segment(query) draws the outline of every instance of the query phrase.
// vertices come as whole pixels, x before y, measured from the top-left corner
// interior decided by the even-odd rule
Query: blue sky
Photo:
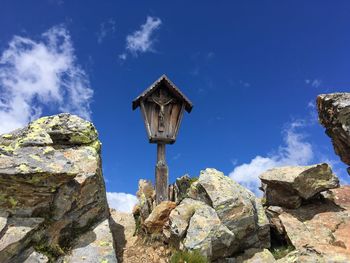
[[[39,116],[68,111],[92,120],[98,129],[103,146],[103,167],[107,190],[116,194],[110,196],[116,204],[133,202],[135,197],[122,193],[135,194],[140,177],[153,180],[157,146],[148,143],[140,112],[131,110],[131,101],[160,76],[165,73],[194,103],[194,110],[184,117],[177,142],[167,147],[167,159],[170,170],[170,181],[186,173],[196,177],[205,167],[214,167],[254,190],[258,187],[257,175],[266,168],[282,165],[303,165],[325,161],[330,162],[343,182],[350,183],[345,167],[334,153],[330,140],[318,123],[314,104],[317,94],[350,90],[350,15],[350,3],[346,1],[180,1],[173,2],[156,1],[18,1],[2,1],[0,21],[0,93],[0,128],[2,132],[18,127]]]

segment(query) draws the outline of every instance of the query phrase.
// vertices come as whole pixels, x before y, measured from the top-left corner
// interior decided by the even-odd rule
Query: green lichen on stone
[[[106,246],[111,246],[111,243],[106,241],[100,241],[99,244],[99,246],[105,247]]]
[[[50,146],[46,146],[43,151],[43,152],[45,155],[50,153],[54,152],[54,148]]]
[[[28,173],[29,171],[30,170],[28,165],[26,164],[22,164],[19,166],[19,170],[24,173]]]
[[[50,245],[48,245],[46,240],[42,240],[42,241],[34,246],[34,249],[38,252],[47,256],[49,260],[50,263],[56,262],[59,257],[65,255],[64,251],[62,250],[60,246],[56,244]]]
[[[4,134],[3,133],[2,138],[6,139],[10,139],[14,137],[13,136],[12,134]]]
[[[275,259],[280,259],[284,257],[292,251],[296,249],[293,246],[289,245],[285,246],[283,246],[272,248],[270,250]]]
[[[216,210],[220,210],[225,208],[227,206],[223,205],[219,205],[216,209]]]
[[[10,196],[8,200],[12,208],[16,207],[18,203],[17,199],[16,201],[11,195],[11,198]]]
[[[87,144],[91,143],[91,138],[87,135],[83,133],[78,133],[80,134],[73,134],[70,139],[70,142],[73,143],[83,144]]]
[[[100,263],[108,263],[108,259],[102,258],[104,259],[101,259]]]

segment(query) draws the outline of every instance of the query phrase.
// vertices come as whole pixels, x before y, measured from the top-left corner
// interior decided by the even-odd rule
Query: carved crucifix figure
[[[157,104],[159,107],[160,108],[158,116],[158,131],[163,132],[165,128],[164,115],[165,117],[165,106],[172,102],[173,102],[173,98],[171,98],[165,93],[164,95],[164,91],[161,89],[160,88],[159,95],[160,96],[152,96],[152,98],[153,102]]]

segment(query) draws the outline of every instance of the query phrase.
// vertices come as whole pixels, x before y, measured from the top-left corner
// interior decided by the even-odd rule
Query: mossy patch
[[[47,245],[45,240],[42,241],[42,242],[34,246],[34,249],[38,252],[47,256],[49,260],[49,263],[53,263],[57,261],[58,258],[66,254],[64,252],[59,245],[50,245],[52,246]]]
[[[284,257],[292,251],[296,249],[293,246],[289,245],[285,246],[283,246],[272,248],[270,250],[275,259],[280,259]]]

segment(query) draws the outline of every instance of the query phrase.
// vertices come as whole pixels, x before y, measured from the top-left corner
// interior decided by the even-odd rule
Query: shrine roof
[[[163,75],[157,80],[142,93],[135,99],[133,100],[132,105],[132,109],[135,110],[136,108],[140,106],[140,102],[148,97],[153,93],[159,88],[163,86],[167,87],[172,94],[184,102],[186,111],[189,113],[192,110],[193,106],[192,102],[186,97],[174,83],[170,81],[168,77],[165,75]]]

